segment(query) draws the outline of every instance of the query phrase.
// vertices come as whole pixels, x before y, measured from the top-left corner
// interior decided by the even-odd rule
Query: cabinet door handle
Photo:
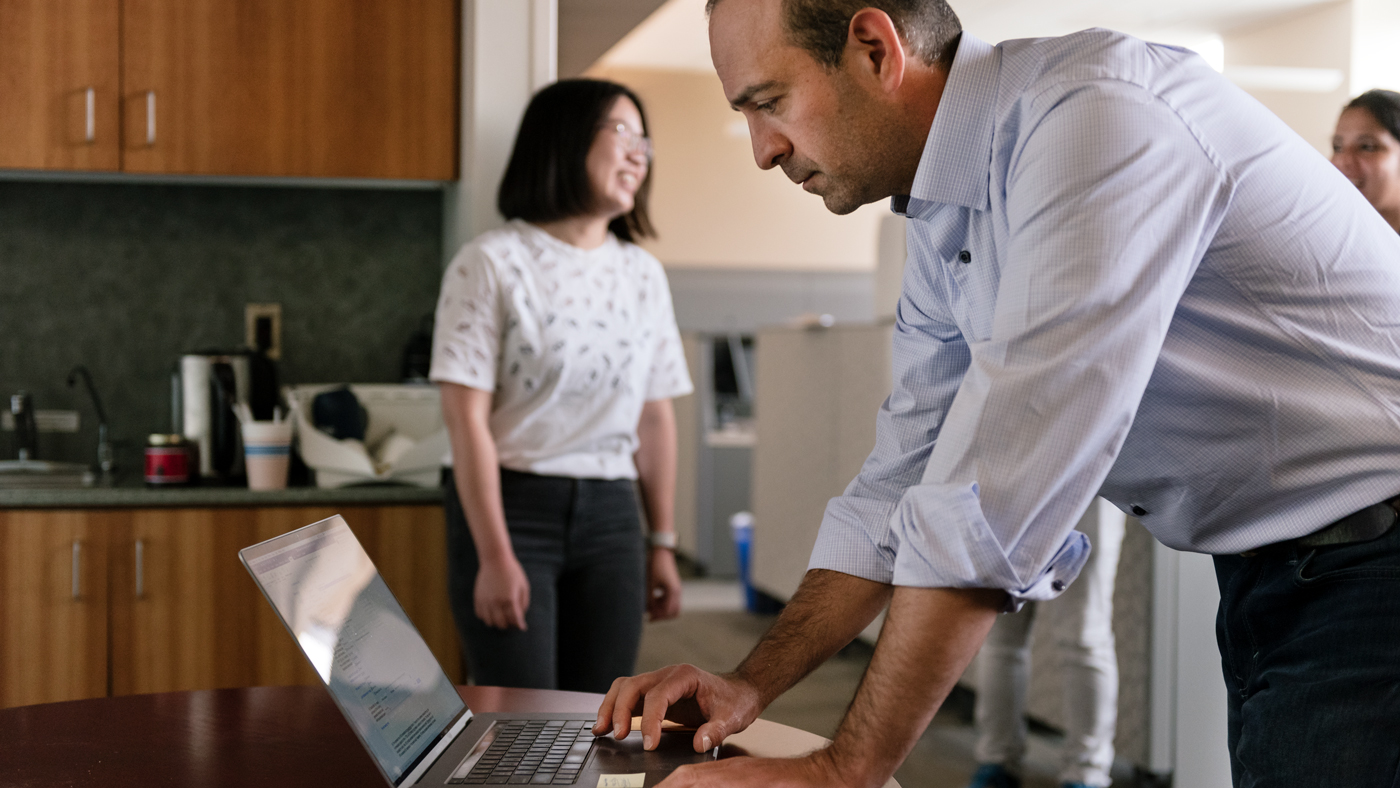
[[[150,89],[146,94],[146,144],[149,146],[154,146],[156,142],[156,92]]]
[[[85,89],[85,141],[89,143],[95,142],[95,90],[92,86]]]
[[[81,542],[75,538],[72,544],[71,571],[71,595],[73,600],[79,600],[81,588],[80,582],[81,574]]]
[[[135,543],[135,596],[139,599],[143,597],[144,593],[144,540],[138,539]]]

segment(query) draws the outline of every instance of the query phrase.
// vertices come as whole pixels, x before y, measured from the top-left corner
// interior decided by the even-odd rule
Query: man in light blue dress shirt
[[[806,578],[778,622],[735,673],[719,677],[683,665],[615,683],[599,714],[599,733],[641,708],[645,743],[655,746],[662,712],[703,721],[694,744],[707,748],[750,723],[768,703],[853,638],[887,602],[891,608],[870,667],[832,746],[797,761],[724,761],[676,773],[668,785],[882,784],[904,758],[1002,610],[1057,596],[1077,577],[1090,545],[1072,526],[1097,493],[1132,514],[1169,547],[1215,554],[1222,597],[1218,632],[1229,695],[1230,750],[1237,786],[1391,785],[1400,766],[1400,530],[1391,501],[1400,493],[1400,240],[1334,168],[1279,120],[1191,53],[1102,30],[992,46],[964,33],[943,0],[711,0],[710,49],[727,98],[747,118],[757,165],[779,169],[839,215],[888,196],[909,221],[909,256],[895,330],[893,391],[878,415],[878,442],[858,477],[829,504]]]

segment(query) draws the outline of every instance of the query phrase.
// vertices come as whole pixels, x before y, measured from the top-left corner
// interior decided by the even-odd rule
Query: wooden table
[[[294,686],[196,691],[127,696],[44,704],[0,710],[0,786],[7,788],[47,788],[51,786],[100,786],[104,788],[171,786],[207,788],[280,788],[284,786],[334,785],[340,788],[384,788],[384,781],[323,687]],[[513,711],[595,712],[603,696],[584,693],[459,686],[464,701],[476,712]],[[748,730],[726,740],[725,753],[792,757],[824,745],[825,738],[760,719]]]

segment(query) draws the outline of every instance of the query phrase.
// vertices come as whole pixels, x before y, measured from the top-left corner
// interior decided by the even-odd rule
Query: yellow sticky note
[[[645,773],[636,773],[638,774],[614,775],[600,775],[598,779],[597,788],[643,788],[645,781]]]

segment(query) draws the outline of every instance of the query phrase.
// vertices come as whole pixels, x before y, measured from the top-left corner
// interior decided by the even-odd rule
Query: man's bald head
[[[951,64],[962,28],[959,18],[945,0],[781,0],[784,29],[792,44],[806,51],[820,64],[831,69],[839,63],[846,44],[849,24],[855,13],[864,8],[875,8],[885,12],[894,23],[902,39],[921,60],[930,65],[939,65],[946,70]],[[710,14],[722,0],[707,0],[705,13]]]

